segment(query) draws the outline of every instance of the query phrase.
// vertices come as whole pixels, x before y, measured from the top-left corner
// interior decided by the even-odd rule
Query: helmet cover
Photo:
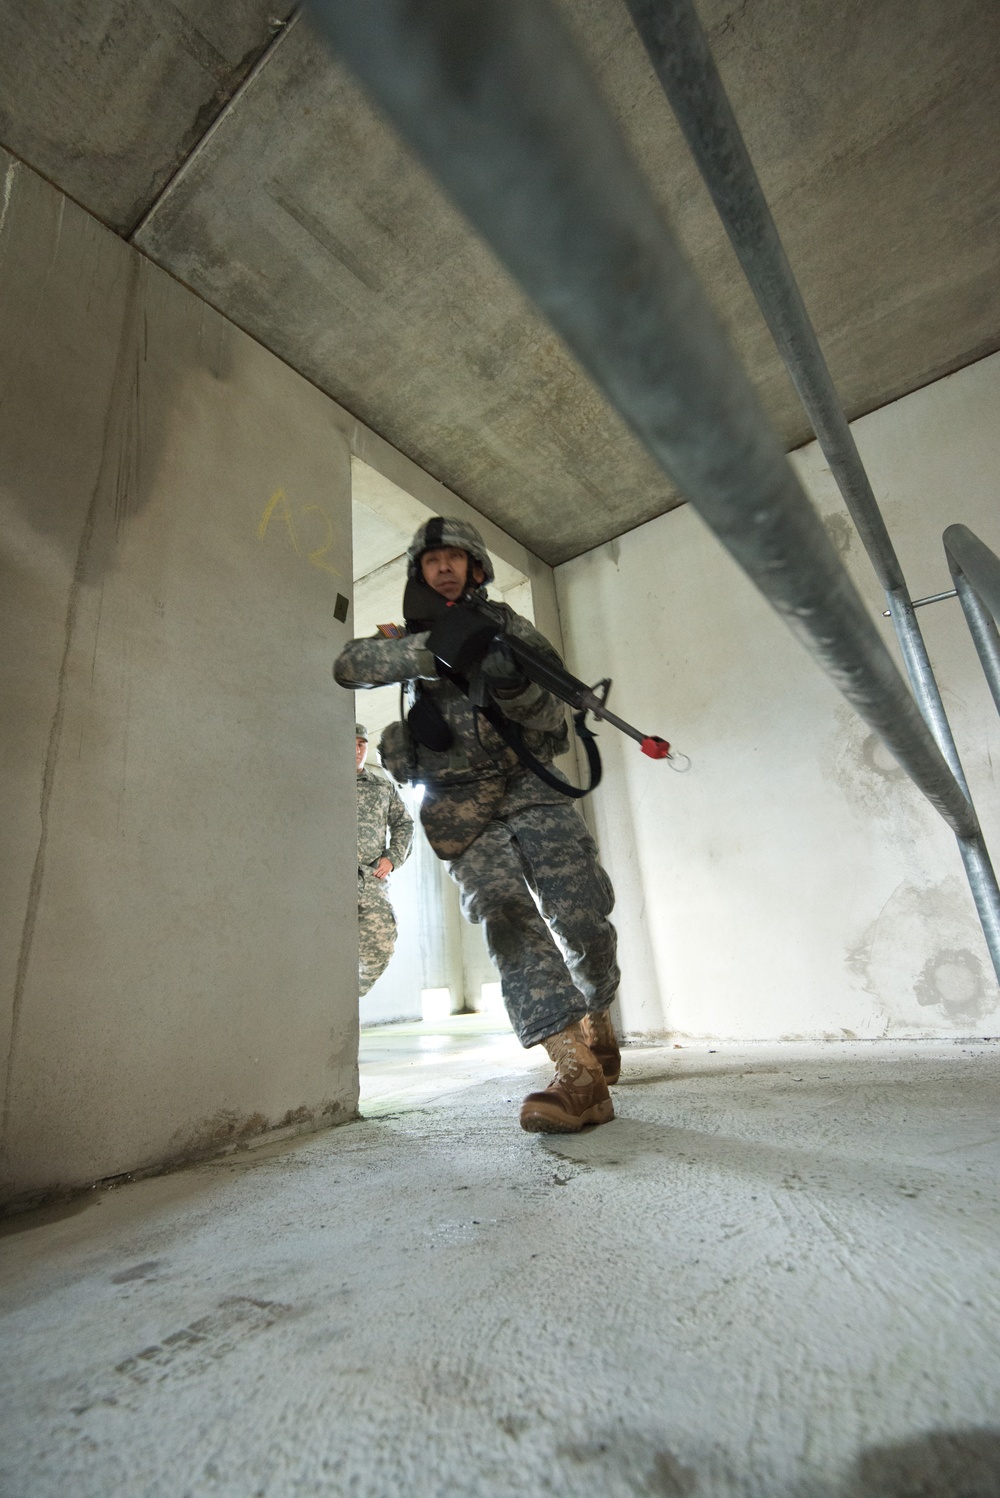
[[[494,581],[494,570],[483,539],[474,526],[467,522],[453,517],[434,517],[423,524],[416,532],[407,551],[408,563],[408,577],[412,579],[420,578],[420,558],[426,551],[449,547],[454,547],[465,551],[469,557],[481,567],[484,574],[483,585]]]

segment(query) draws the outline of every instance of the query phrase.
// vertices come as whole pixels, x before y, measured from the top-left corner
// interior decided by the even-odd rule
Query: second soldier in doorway
[[[389,627],[375,637],[350,641],[333,666],[337,683],[352,689],[406,682],[411,708],[406,721],[389,726],[380,745],[383,762],[396,778],[424,785],[420,819],[431,844],[459,886],[463,913],[471,922],[482,922],[512,1025],[525,1047],[543,1044],[556,1068],[551,1085],[524,1098],[520,1124],[529,1131],[570,1132],[615,1116],[607,1085],[618,1080],[622,1060],[608,1010],[619,984],[615,931],[608,919],[615,896],[581,816],[567,798],[532,771],[476,708],[476,700],[487,699],[522,730],[524,748],[546,767],[569,746],[565,705],[522,675],[503,645],[495,641],[473,671],[474,682],[458,682],[427,645],[432,625],[407,607],[406,634]],[[439,516],[417,530],[408,552],[408,600],[423,598],[438,616],[441,598],[451,605],[471,596],[483,598],[494,571],[481,536],[469,523]],[[557,653],[531,623],[501,604],[507,631],[558,661]]]
[[[365,995],[385,969],[393,953],[397,934],[396,919],[387,895],[386,884],[389,874],[405,862],[412,844],[413,822],[394,786],[384,777],[365,767],[368,748],[368,733],[363,724],[356,723],[358,859],[359,983],[359,996]]]

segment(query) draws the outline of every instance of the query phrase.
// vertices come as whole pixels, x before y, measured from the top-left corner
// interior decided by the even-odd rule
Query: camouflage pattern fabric
[[[503,801],[506,789],[506,776],[499,773],[481,774],[467,781],[443,786],[427,783],[420,809],[421,823],[431,845],[440,859],[455,858],[462,854],[488,825]]]
[[[431,695],[452,731],[453,745],[440,752],[415,744],[416,778],[426,787],[420,816],[430,843],[459,886],[464,916],[484,926],[488,947],[499,970],[506,1007],[520,1042],[529,1047],[593,1012],[606,1011],[617,991],[616,933],[608,918],[614,903],[613,889],[577,809],[520,763],[487,722],[477,717],[468,698],[450,681],[438,677],[425,632],[394,640],[379,636],[351,641],[334,663],[335,679],[352,689],[398,682]],[[566,710],[560,701],[530,682],[524,690],[503,698],[503,711],[523,727],[526,745],[546,765],[569,746]],[[551,645],[529,622],[508,610],[508,630],[559,660]]]
[[[392,861],[394,869],[399,869],[408,857],[412,845],[413,821],[403,804],[397,790],[387,778],[366,767],[357,774],[358,806],[357,815],[358,837],[358,866],[373,866],[384,854]]]
[[[514,753],[475,709],[467,696],[449,680],[439,678],[424,633],[396,640],[377,636],[350,641],[334,664],[334,676],[340,685],[357,689],[406,680],[433,699],[452,732],[452,747],[441,752],[416,744],[417,779],[427,786],[420,818],[434,850],[443,859],[456,857],[487,824],[498,796],[491,793],[489,781],[500,787],[512,775],[524,774]],[[502,700],[503,713],[523,727],[526,747],[546,765],[569,747],[566,705],[531,682],[523,690]],[[507,609],[509,631],[559,661],[549,642],[526,620]],[[533,775],[529,776],[546,802],[562,800]]]
[[[452,517],[434,517],[419,527],[412,539],[407,552],[409,577],[417,575],[420,557],[425,550],[453,547],[463,550],[483,568],[485,583],[493,581],[494,569],[483,539],[478,530],[468,522]]]
[[[385,882],[376,878],[371,870],[359,868],[358,879],[359,965],[359,997],[363,997],[385,970],[393,953],[397,935],[397,923],[385,889]]]
[[[388,856],[396,870],[405,862],[412,844],[413,822],[393,785],[384,777],[365,767],[358,774],[358,909],[359,931],[359,996],[365,995],[388,964],[395,946],[397,925],[387,894],[386,881],[375,878],[374,867],[383,856]]]
[[[463,914],[471,921],[483,924],[489,951],[500,973],[504,1000],[513,1028],[524,1046],[529,1047],[583,1018],[586,1013],[608,1008],[619,984],[615,930],[607,918],[615,904],[612,884],[598,860],[596,848],[576,808],[566,803],[518,806],[517,792],[463,854],[446,865],[460,888]]]

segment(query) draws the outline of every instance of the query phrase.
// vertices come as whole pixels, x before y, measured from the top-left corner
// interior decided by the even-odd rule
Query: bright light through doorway
[[[448,1019],[452,1012],[452,1002],[450,988],[446,987],[421,989],[421,1012],[422,1020],[426,1023],[440,1023]]]
[[[501,982],[486,982],[481,985],[480,1004],[480,1012],[489,1014],[504,1015],[506,1012],[502,994]]]

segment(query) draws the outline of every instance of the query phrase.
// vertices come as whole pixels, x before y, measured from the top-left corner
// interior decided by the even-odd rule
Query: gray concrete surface
[[[173,4],[146,0],[76,0],[70,7],[60,0],[5,0],[0,9],[0,142],[113,228],[127,236],[265,51],[293,7],[278,0],[180,0]]]
[[[301,21],[290,27],[209,138],[206,129],[268,38],[271,13],[258,0],[123,5],[1,2],[0,141],[125,233],[145,210],[153,210],[136,241],[148,254],[549,563],[572,557],[663,512],[677,501],[672,489],[336,63],[324,56]],[[704,0],[700,10],[849,414],[855,417],[998,348],[1000,295],[994,269],[1000,195],[1000,23],[992,0],[856,0],[832,6],[821,0]],[[620,0],[565,0],[563,6],[790,448],[809,436],[802,414]]]
[[[4,849],[0,906],[0,1201],[213,1150],[228,1137],[354,1116],[356,1100],[356,787],[352,760],[353,704],[330,680],[330,663],[350,633],[334,613],[337,595],[351,596],[350,450],[326,397],[39,178],[0,153],[0,318],[5,338],[0,427],[0,752],[4,773]]]
[[[353,627],[334,610],[351,595],[353,565],[385,543],[387,516],[400,551],[418,524],[441,511],[468,517],[482,529],[507,589],[525,590],[546,634],[561,644],[552,570],[25,166],[0,149],[0,322],[6,334],[0,384],[0,754],[4,777],[4,844],[0,886],[0,1202],[211,1152],[227,1139],[319,1125],[354,1114],[357,1083],[354,702],[331,682],[330,665]],[[370,517],[353,555],[352,509]],[[399,582],[376,619],[398,617]]]
[[[568,1140],[523,1136],[514,1122],[520,1093],[545,1075],[535,1054],[498,1058],[493,1077],[470,1075],[485,1039],[457,1033],[452,1058],[410,1046],[428,1090],[407,1096],[406,1049],[388,1033],[365,1040],[401,1078],[394,1107],[383,1067],[378,1116],[312,1138],[237,1154],[8,1222],[0,1245],[4,1290],[0,1480],[10,1498],[149,1498],[461,1495],[693,1495],[697,1498],[992,1498],[1000,1488],[1000,1312],[996,1279],[999,1050],[979,1044],[840,1044],[629,1050],[613,1124]]]

